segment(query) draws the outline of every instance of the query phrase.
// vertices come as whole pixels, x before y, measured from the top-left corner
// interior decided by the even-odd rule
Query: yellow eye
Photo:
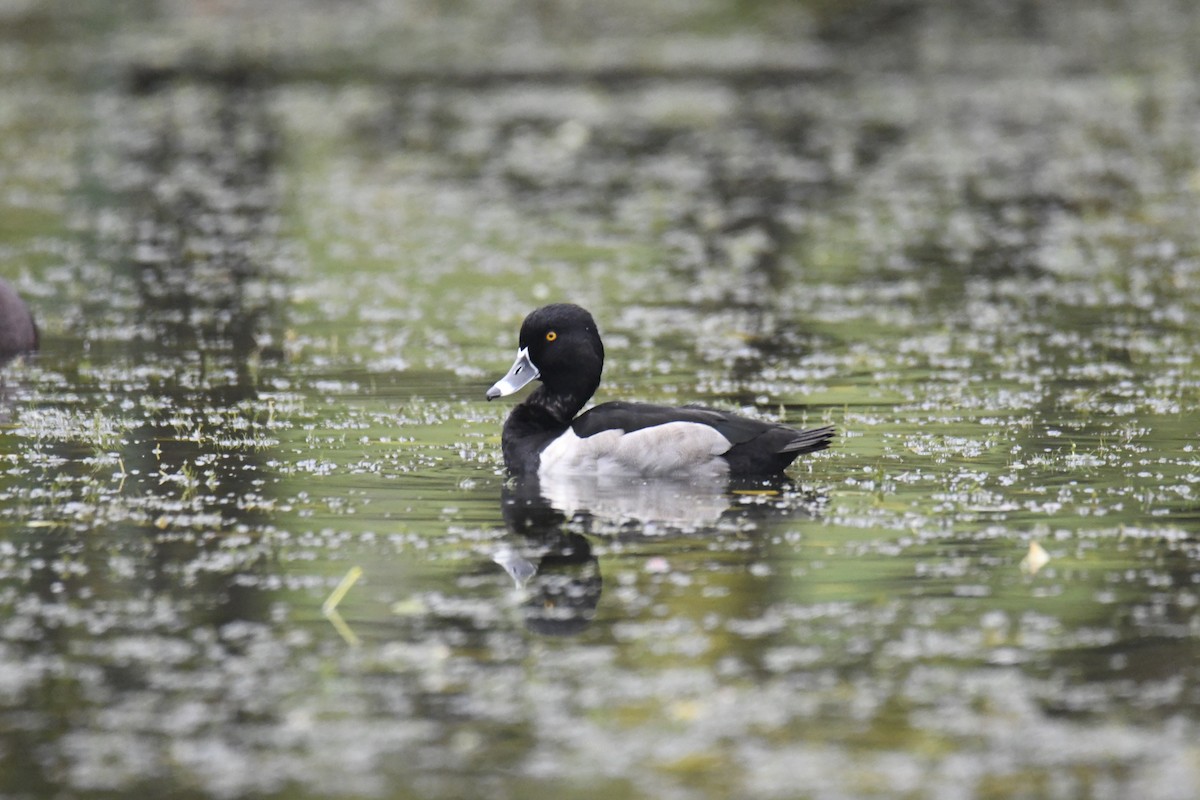
[[[546,334],[545,338],[547,342],[552,342],[556,340],[558,335],[555,331],[550,331]]]

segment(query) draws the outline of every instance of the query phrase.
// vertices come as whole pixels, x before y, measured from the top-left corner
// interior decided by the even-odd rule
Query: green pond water
[[[0,273],[24,295],[42,327],[42,352],[4,367],[0,394],[0,797],[601,798],[1193,798],[1200,794],[1200,102],[1200,12],[1165,0],[1002,4],[982,2],[386,3],[0,2]],[[521,318],[538,304],[580,302],[597,317],[609,356],[599,399],[700,402],[798,426],[836,425],[835,446],[795,464],[786,483],[727,486],[576,482],[537,488],[505,480],[499,430],[516,397],[487,404],[483,393],[511,364]]]

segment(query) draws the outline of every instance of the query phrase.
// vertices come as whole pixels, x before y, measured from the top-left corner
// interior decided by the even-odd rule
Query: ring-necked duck
[[[696,406],[675,407],[621,402],[603,403],[575,417],[599,386],[605,353],[593,316],[574,304],[551,304],[531,312],[521,325],[518,356],[509,372],[486,392],[489,400],[514,393],[537,378],[543,384],[511,412],[503,428],[502,446],[506,467],[515,474],[585,473],[654,476],[684,476],[767,475],[782,472],[797,456],[827,449],[834,434],[832,426],[802,430]]]

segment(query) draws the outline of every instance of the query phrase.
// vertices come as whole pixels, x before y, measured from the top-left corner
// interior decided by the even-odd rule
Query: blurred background
[[[1190,798],[1200,792],[1200,466],[1195,419],[1200,375],[1200,6],[1177,0],[672,0],[668,2],[309,0],[0,0],[0,269],[38,318],[42,348],[0,373],[0,795],[7,797],[527,797],[535,793],[587,798],[1104,797]],[[504,477],[498,433],[510,406],[482,398],[511,362],[522,317],[551,300],[585,304],[599,321],[609,358],[599,398],[705,403],[793,425],[836,424],[835,448],[797,464],[787,485],[737,492],[641,485],[612,494],[524,493]]]

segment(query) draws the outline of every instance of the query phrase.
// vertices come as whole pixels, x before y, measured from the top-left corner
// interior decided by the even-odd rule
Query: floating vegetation
[[[1037,574],[1042,568],[1048,564],[1051,558],[1042,546],[1035,541],[1031,541],[1026,555],[1019,564],[1022,570],[1032,575]]]
[[[350,647],[356,647],[360,645],[361,641],[339,612],[338,607],[355,583],[362,577],[363,571],[360,567],[356,566],[350,569],[322,605],[322,612]]]

